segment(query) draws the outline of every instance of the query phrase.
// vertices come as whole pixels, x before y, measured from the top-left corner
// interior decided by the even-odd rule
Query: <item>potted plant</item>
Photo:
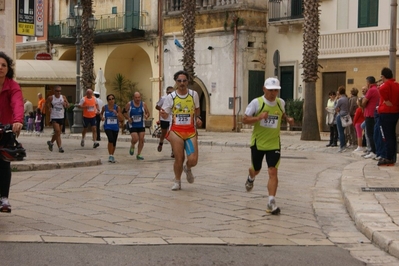
[[[73,118],[74,113],[73,112],[74,107],[75,109],[75,104],[71,103],[73,104],[70,104],[68,108],[66,108],[66,115],[68,122],[70,130],[72,126],[74,121]]]
[[[301,130],[302,128],[303,108],[304,100],[302,99],[295,99],[293,100],[287,100],[285,108],[286,114],[294,119],[294,125],[290,126],[290,130]]]

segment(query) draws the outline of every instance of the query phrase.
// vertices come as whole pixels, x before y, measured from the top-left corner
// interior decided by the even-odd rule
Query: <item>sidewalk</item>
[[[282,150],[301,152],[315,152],[328,153],[334,156],[347,156],[351,162],[342,171],[340,186],[347,210],[355,223],[357,228],[361,232],[376,245],[393,256],[399,258],[399,169],[398,164],[393,167],[378,167],[376,161],[363,159],[360,155],[349,151],[342,154],[337,153],[337,149],[324,147],[327,142],[327,134],[322,134],[322,141],[300,141],[300,132],[290,132],[282,131]],[[63,168],[101,165],[101,160],[96,155],[95,150],[89,148],[71,153],[60,154],[55,150],[51,154],[47,149],[47,145],[43,144],[34,150],[29,150],[27,160],[12,163],[13,171],[49,170]],[[224,147],[249,147],[250,132],[213,132],[199,131],[199,146]],[[47,128],[45,132],[39,136],[25,132],[21,134],[21,139],[39,138],[41,144],[51,137],[51,130]],[[77,144],[81,134],[67,134],[62,136],[63,139],[76,139]],[[119,135],[119,142],[130,142],[130,135]],[[147,133],[145,143],[157,143],[157,139],[153,138]],[[102,133],[102,148],[106,145],[106,136]],[[387,188],[380,191],[374,191],[366,188]],[[389,188],[398,188],[396,192],[388,192]],[[87,146],[91,144],[88,140],[90,135],[86,137]],[[169,145],[165,145],[163,149],[169,149]]]

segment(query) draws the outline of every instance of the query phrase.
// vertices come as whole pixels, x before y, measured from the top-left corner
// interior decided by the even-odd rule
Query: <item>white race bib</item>
[[[95,111],[95,107],[93,106],[88,106],[87,109],[88,112],[94,112]]]
[[[107,124],[112,125],[119,123],[118,122],[116,118],[110,118],[112,117],[108,118],[107,119]]]
[[[141,120],[142,116],[140,115],[134,115],[136,116],[132,116],[133,123],[134,122],[141,122]]]
[[[189,114],[177,114],[176,117],[175,121],[176,125],[190,125],[191,123],[191,115]]]
[[[277,128],[278,122],[278,116],[276,115],[269,115],[267,119],[262,119],[260,122],[260,126],[268,128]]]

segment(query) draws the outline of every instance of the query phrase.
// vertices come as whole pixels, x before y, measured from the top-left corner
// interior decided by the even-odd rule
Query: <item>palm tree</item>
[[[303,69],[303,79],[305,83],[304,94],[304,112],[302,126],[301,140],[320,140],[320,135],[317,116],[316,103],[316,82],[318,78],[318,71],[319,63],[318,65],[319,29],[319,0],[308,0],[304,1],[303,0],[304,18],[303,49],[303,59],[302,63]]]
[[[183,53],[183,69],[189,73],[190,77],[190,84],[192,84],[195,76],[194,68],[195,60],[195,53],[194,48],[195,40],[195,36],[196,20],[195,16],[196,4],[196,0],[183,0],[183,11],[182,15],[183,35],[184,46]]]
[[[92,0],[81,0],[81,4],[83,9],[82,20],[82,79],[82,83],[85,90],[93,88],[93,84],[95,83],[94,70],[94,29],[89,28],[89,21],[92,16]]]

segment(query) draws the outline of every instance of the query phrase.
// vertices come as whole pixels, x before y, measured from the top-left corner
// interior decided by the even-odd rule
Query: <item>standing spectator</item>
[[[396,126],[399,116],[399,84],[394,80],[392,70],[388,68],[383,68],[381,72],[381,78],[384,83],[380,86],[379,91],[380,98],[378,112],[380,116],[381,129],[383,134],[385,149],[384,153],[378,163],[379,166],[393,166],[396,162],[397,147],[396,136]]]
[[[23,127],[24,117],[24,105],[22,93],[20,86],[13,79],[14,76],[13,61],[10,57],[3,52],[0,52],[0,121],[3,125],[12,124],[12,131],[18,136]],[[11,212],[11,206],[9,202],[9,195],[11,180],[11,167],[9,162],[0,157],[0,212]]]
[[[336,116],[335,108],[336,100],[336,92],[334,91],[330,91],[329,95],[329,99],[328,99],[326,108],[327,114],[326,124],[330,127],[330,139],[329,144],[326,145],[326,147],[336,147],[337,145],[338,137],[338,133],[335,116]]]
[[[169,129],[172,117],[172,115],[171,115],[166,119],[164,119],[161,115],[160,118],[161,135],[160,138],[158,148],[157,147],[158,152],[162,152],[163,142],[167,133]],[[174,91],[174,89],[172,86],[168,86],[166,89],[166,95],[165,95],[159,99],[160,100],[156,103],[156,107],[155,108],[160,111],[162,108],[162,106],[166,97]],[[173,149],[171,155],[173,158]]]
[[[100,111],[97,101],[97,100],[93,95],[93,90],[89,89],[87,89],[86,94],[80,101],[78,105],[77,104],[78,107],[83,109],[83,127],[81,143],[81,147],[84,147],[85,143],[85,134],[86,136],[88,126],[90,125],[91,127],[92,132],[93,148],[97,148],[99,145],[98,141],[97,143],[96,122],[96,116]]]
[[[269,78],[265,80],[263,88],[263,96],[253,99],[246,108],[243,120],[243,124],[254,124],[254,127],[251,139],[251,159],[252,163],[249,172],[245,185],[247,192],[253,189],[255,178],[259,173],[262,167],[263,158],[266,157],[266,161],[268,168],[269,179],[267,187],[269,196],[266,212],[275,215],[280,214],[280,208],[277,207],[275,198],[278,185],[278,169],[280,162],[281,155],[280,132],[281,119],[285,119],[291,126],[295,119],[286,117],[285,110],[285,101],[277,96],[281,88],[279,80],[275,78]]]
[[[145,128],[145,121],[149,116],[149,112],[147,106],[141,99],[141,95],[139,92],[135,92],[132,101],[128,102],[125,107],[126,112],[125,117],[128,121],[129,125],[129,129],[131,137],[131,145],[129,150],[129,154],[133,156],[135,149],[135,145],[138,141],[138,149],[136,157],[137,160],[144,160],[143,156],[140,155],[144,146]]]
[[[115,104],[115,97],[112,93],[107,96],[107,104],[102,107],[101,112],[101,120],[104,121],[104,129],[106,136],[107,134],[108,142],[109,162],[115,163],[114,154],[118,137],[119,129],[119,121],[123,121],[123,116],[122,116],[120,107]]]
[[[63,147],[62,149],[61,130],[62,126],[65,121],[64,116],[65,110],[69,105],[66,97],[61,94],[61,86],[58,85],[54,87],[54,95],[49,96],[47,100],[47,104],[49,112],[50,117],[50,121],[53,127],[54,133],[50,141],[47,141],[48,149],[53,152],[53,146],[54,141],[56,142],[60,153],[64,152]]]
[[[101,135],[100,137],[101,132],[100,128],[101,120],[101,116],[98,112],[98,114],[96,114],[96,128],[97,136],[96,140],[99,141],[101,141]],[[104,102],[102,101],[100,97],[100,93],[96,91],[94,93],[95,98],[96,96],[98,107],[99,105],[99,110],[103,110],[102,109],[104,105]]]
[[[374,126],[375,124],[374,113],[379,100],[379,93],[377,87],[375,78],[372,76],[368,76],[366,79],[368,89],[366,94],[362,101],[362,105],[364,108],[364,113],[366,128],[366,133],[368,137],[370,145],[371,150],[369,154],[363,157],[367,159],[369,158],[374,159],[376,156],[376,149],[374,137]]]
[[[33,132],[34,128],[34,119],[35,117],[33,112],[29,112],[29,115],[27,125],[27,132]]]
[[[361,125],[364,121],[363,108],[359,106],[363,98],[359,98],[357,101],[357,104],[358,106],[355,113],[353,121],[354,126],[355,126],[357,138],[357,148],[353,151],[357,152],[359,152],[363,151],[362,145],[363,141],[363,131],[361,127]]]
[[[351,117],[352,121],[353,121],[356,110],[358,106],[357,104],[358,98],[358,89],[356,88],[352,88],[350,92],[352,94],[351,95],[348,100],[349,100],[349,113]],[[356,147],[357,143],[357,137],[354,123],[353,123],[345,128],[348,137],[348,141],[349,148],[352,147]]]
[[[340,149],[337,151],[341,153],[346,150],[346,143],[345,139],[344,128],[341,121],[341,117],[349,114],[349,101],[346,95],[346,91],[344,86],[340,86],[338,89],[339,97],[338,101],[337,101],[335,110],[337,111],[336,121],[338,132],[340,144]]]
[[[24,101],[24,122],[25,128],[28,132],[28,120],[30,116],[30,113],[33,112],[33,106],[31,102],[25,98]]]
[[[46,108],[46,101],[43,97],[41,93],[38,93],[38,103],[37,107],[41,110],[42,119],[41,120],[40,129],[40,133],[43,133],[45,120]]]
[[[181,176],[183,171],[185,172],[188,183],[193,183],[195,178],[192,172],[192,167],[196,166],[198,161],[198,143],[196,126],[199,127],[202,125],[202,121],[199,115],[200,111],[199,98],[197,92],[193,91],[188,88],[189,74],[185,71],[180,70],[174,74],[174,81],[175,79],[177,89],[166,98],[160,111],[160,116],[166,119],[172,114],[172,123],[167,138],[171,145],[175,156],[174,169],[175,179],[171,190],[176,191],[181,189]],[[184,152],[186,152],[187,158],[186,164],[184,164],[185,156]]]
[[[41,129],[41,124],[42,118],[41,109],[39,108],[38,107],[36,111],[35,124],[35,130],[37,134],[39,134]]]

